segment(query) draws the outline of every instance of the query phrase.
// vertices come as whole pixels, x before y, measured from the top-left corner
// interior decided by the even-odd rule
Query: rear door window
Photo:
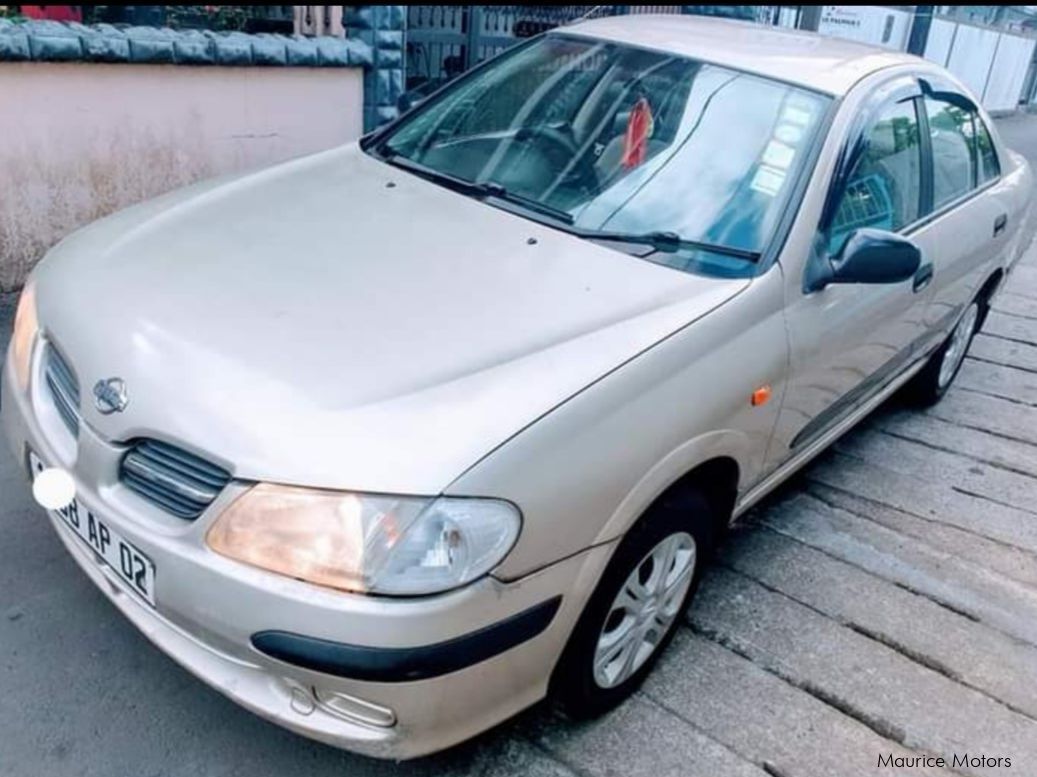
[[[927,96],[924,101],[928,119],[933,165],[933,209],[937,210],[969,193],[977,184],[976,160],[973,151],[975,145],[972,112],[951,103]]]

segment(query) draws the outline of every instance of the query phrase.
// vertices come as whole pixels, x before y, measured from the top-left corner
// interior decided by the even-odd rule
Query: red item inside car
[[[625,133],[621,163],[624,168],[631,169],[638,166],[644,162],[647,156],[647,150],[648,140],[652,133],[654,118],[648,101],[643,96],[635,104],[629,116]]]

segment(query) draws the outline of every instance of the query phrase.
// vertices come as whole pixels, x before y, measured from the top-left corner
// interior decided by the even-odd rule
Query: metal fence
[[[169,27],[177,29],[201,29],[219,31],[269,32],[289,34],[293,33],[293,6],[254,5],[240,6],[164,5],[144,6],[93,5],[81,6],[83,22],[88,24],[99,23],[125,24],[137,26]]]
[[[406,58],[407,68],[407,89],[413,89],[444,82],[523,39],[580,19],[623,14],[670,14],[693,13],[771,22],[771,6],[677,6],[673,5],[635,6],[603,5],[501,6],[475,6],[439,5],[435,6],[408,6]]]

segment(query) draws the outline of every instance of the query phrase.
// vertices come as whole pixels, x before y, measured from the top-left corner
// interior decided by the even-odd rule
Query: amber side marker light
[[[751,396],[751,406],[760,406],[768,402],[772,394],[772,390],[769,385],[765,385],[756,389]]]

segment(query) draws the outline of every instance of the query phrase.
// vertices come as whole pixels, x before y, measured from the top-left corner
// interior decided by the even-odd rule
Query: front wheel
[[[582,718],[600,714],[617,705],[636,690],[674,634],[697,583],[702,564],[714,545],[716,526],[709,504],[699,494],[689,493],[657,506],[646,513],[622,540],[585,609],[553,674],[552,693],[572,716]]]
[[[905,392],[909,399],[922,406],[932,405],[939,401],[951,386],[962,365],[980,320],[980,303],[974,300],[963,313],[955,327],[945,342],[929,359],[925,367],[905,386]]]

